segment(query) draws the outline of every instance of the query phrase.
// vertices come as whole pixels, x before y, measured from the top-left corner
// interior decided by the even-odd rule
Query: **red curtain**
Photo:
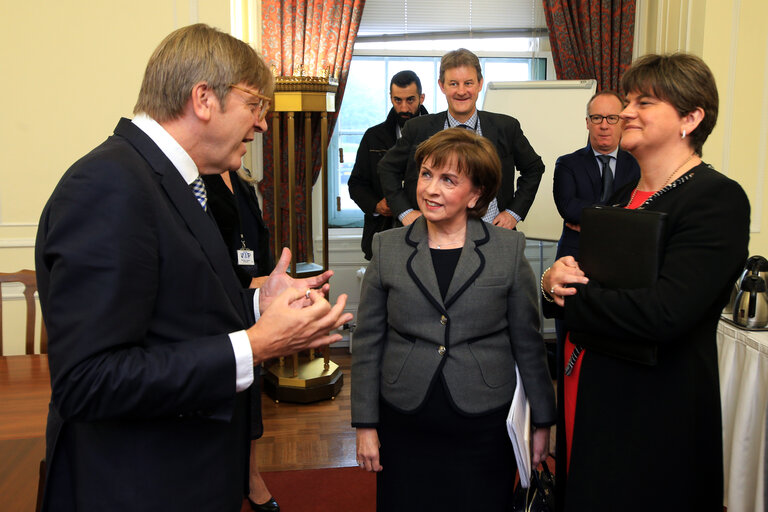
[[[547,23],[555,68],[558,79],[597,79],[597,91],[607,89],[618,90],[621,76],[631,64],[632,58],[636,0],[543,0],[543,4]]]
[[[336,112],[328,114],[328,139],[332,134],[341,104],[348,75],[354,43],[358,30],[365,0],[262,0],[262,53],[267,64],[273,67],[281,77],[302,74],[306,76],[322,76],[325,69],[340,82],[336,95]],[[264,216],[274,238],[274,219],[276,214],[281,215],[282,223],[281,240],[289,241],[288,178],[287,115],[273,113],[269,115],[280,115],[281,135],[268,131],[264,137],[264,177],[259,186],[264,199]],[[296,179],[295,202],[298,235],[296,261],[307,261],[305,194],[307,176],[315,183],[321,171],[320,132],[319,113],[312,113],[312,141],[304,141],[304,114],[297,113],[295,119],[295,148],[289,148],[296,153]],[[273,139],[276,135],[280,137],[281,160],[280,204],[275,206],[273,198]],[[304,146],[309,143],[313,149],[313,159],[311,173],[305,169]]]

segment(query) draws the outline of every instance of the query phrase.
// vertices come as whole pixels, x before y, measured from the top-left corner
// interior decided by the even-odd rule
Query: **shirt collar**
[[[608,155],[617,160],[617,156],[619,148],[618,145],[612,152],[606,153],[601,153],[593,148],[593,152],[595,157],[596,157],[603,154]]]
[[[139,113],[131,121],[148,136],[159,148],[171,162],[181,175],[187,184],[191,184],[199,175],[198,168],[190,156],[183,148],[160,124],[145,113]]]
[[[478,115],[478,111],[479,110],[475,109],[471,117],[466,121],[462,123],[457,120],[451,115],[449,111],[446,111],[447,117],[447,122],[448,128],[452,128],[463,124],[470,127],[477,133],[481,135]]]

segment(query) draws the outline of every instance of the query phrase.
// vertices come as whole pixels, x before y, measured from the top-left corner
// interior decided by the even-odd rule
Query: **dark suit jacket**
[[[52,394],[46,435],[48,470],[44,509],[60,511],[81,510],[137,511],[198,510],[235,511],[240,509],[248,460],[249,392],[235,393],[235,361],[228,333],[248,327],[253,322],[252,293],[243,291],[233,271],[215,224],[199,205],[184,179],[149,137],[127,119],[122,119],[109,139],[73,165],[61,179],[43,211],[37,235],[36,262],[40,299],[48,333]]]
[[[565,223],[580,224],[581,210],[586,207],[606,203],[600,201],[602,186],[601,173],[591,145],[587,146],[570,154],[559,157],[556,162],[554,172],[553,191],[555,204],[561,216],[564,220],[562,233],[558,245],[557,258],[568,255],[578,258],[579,232],[566,227]],[[614,191],[627,184],[639,180],[640,170],[635,158],[627,152],[619,149],[617,156],[614,179]]]
[[[456,407],[465,414],[483,414],[509,405],[515,389],[515,362],[519,367],[531,405],[533,423],[539,426],[552,425],[555,420],[554,392],[546,364],[544,345],[539,330],[537,286],[533,272],[524,255],[525,239],[523,234],[474,220],[468,222],[467,237],[445,299],[441,297],[428,243],[426,222],[422,217],[409,226],[386,231],[374,236],[372,260],[365,274],[358,314],[352,365],[352,421],[354,426],[374,426],[379,422],[379,396],[400,411],[414,411],[420,407],[436,379],[442,378]]]
[[[350,196],[364,213],[364,224],[361,245],[366,260],[371,260],[371,246],[373,234],[398,225],[396,217],[392,216],[388,217],[379,215],[374,215],[377,204],[384,196],[377,172],[377,166],[383,156],[396,142],[396,130],[398,119],[398,113],[392,107],[385,122],[367,129],[361,140],[356,157],[355,163],[348,182]],[[420,105],[419,115],[427,115],[427,110]]]
[[[534,200],[544,168],[543,162],[530,145],[516,119],[506,115],[482,111],[478,111],[480,125],[483,136],[487,138],[495,145],[502,163],[502,182],[497,196],[499,211],[510,209],[524,219]],[[447,117],[446,111],[412,119],[405,124],[401,137],[392,149],[388,151],[377,167],[382,189],[396,218],[407,209],[418,209],[416,198],[416,187],[419,171],[413,156],[419,144],[444,128]],[[520,174],[515,189],[515,168]]]

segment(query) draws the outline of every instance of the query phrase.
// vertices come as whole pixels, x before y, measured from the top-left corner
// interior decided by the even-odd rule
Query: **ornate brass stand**
[[[295,277],[306,277],[319,274],[328,269],[328,219],[327,208],[328,200],[327,167],[328,126],[327,113],[335,111],[335,93],[339,84],[329,77],[277,76],[274,98],[274,112],[287,112],[288,183],[289,225],[290,240],[288,245],[292,253],[290,274]],[[273,400],[306,403],[336,397],[343,384],[343,375],[338,365],[329,360],[329,349],[325,346],[322,359],[317,359],[313,352],[304,357],[294,353],[290,365],[282,358],[268,366],[264,380],[265,391]],[[323,259],[322,266],[314,262],[312,226],[312,112],[319,112],[321,138],[320,145],[321,159],[322,209]],[[307,215],[306,226],[307,262],[297,262],[297,224],[295,210],[296,193],[295,115],[304,112],[305,203]],[[275,235],[275,253],[279,258],[284,242],[281,238],[282,220],[279,214],[281,177],[280,116],[275,114],[272,119],[274,173]]]

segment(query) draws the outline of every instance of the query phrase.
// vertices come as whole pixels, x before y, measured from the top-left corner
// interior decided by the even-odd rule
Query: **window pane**
[[[524,62],[519,60],[513,60],[509,59],[504,61],[487,59],[484,68],[484,78],[485,82],[498,81],[526,81],[530,79],[530,64],[528,60]]]
[[[362,133],[371,126],[382,122],[381,109],[386,107],[386,102],[388,102],[387,85],[385,74],[385,64],[381,59],[359,58],[353,58],[350,67],[350,72],[341,108],[339,120],[339,128],[342,133],[353,131]]]
[[[355,159],[362,135],[357,134],[353,135],[339,135],[339,147],[343,150],[344,158],[344,162],[339,164],[338,170],[339,174],[338,185],[339,183],[338,195],[340,199],[341,210],[358,210],[356,203],[350,198],[348,188],[348,180],[355,162]]]

